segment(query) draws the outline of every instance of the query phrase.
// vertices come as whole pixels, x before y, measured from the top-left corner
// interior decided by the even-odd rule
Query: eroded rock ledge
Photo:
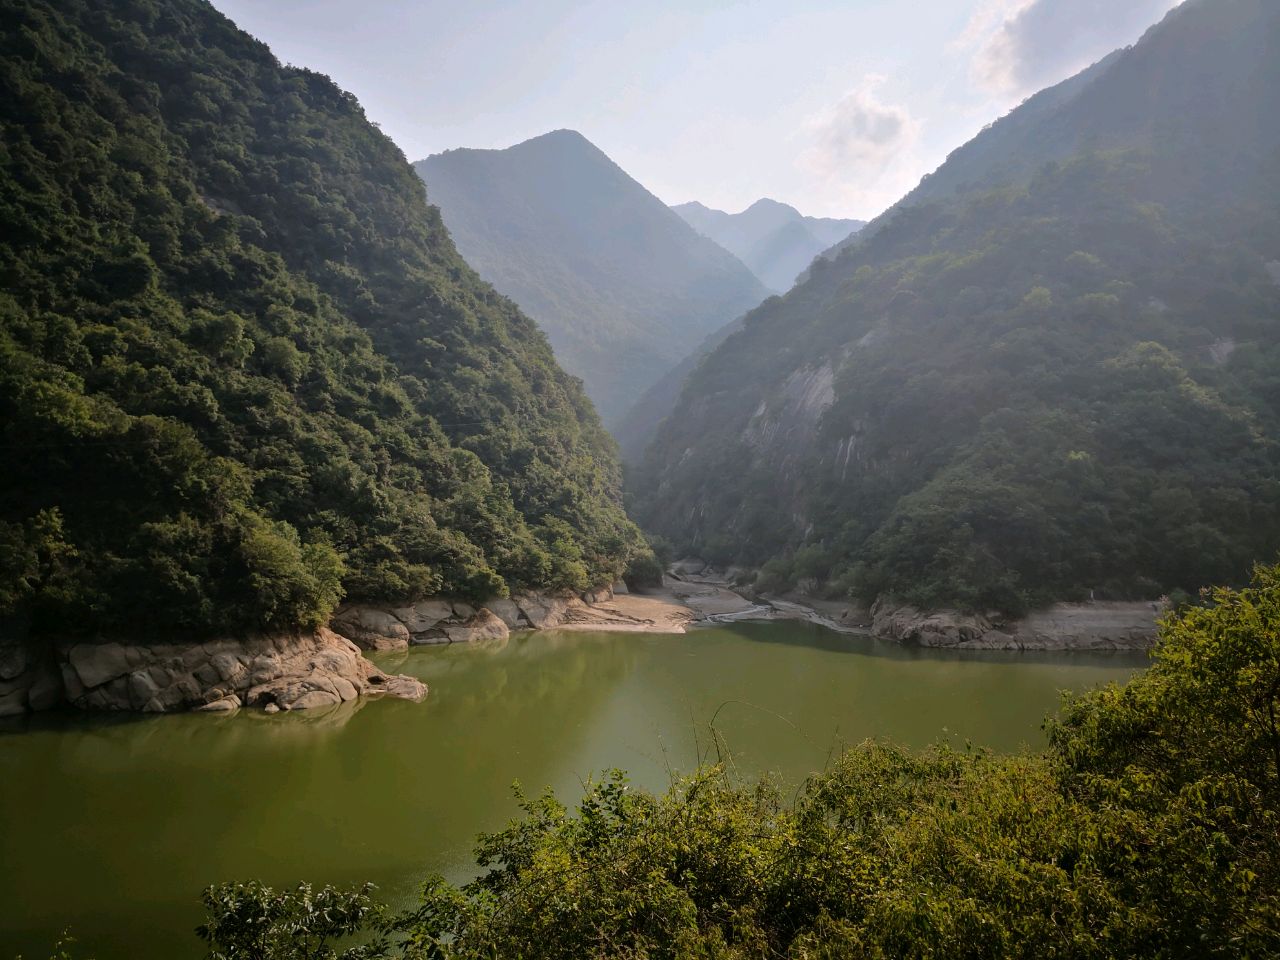
[[[609,606],[616,593],[625,595],[626,587],[620,583],[579,594],[570,592],[517,595],[511,598],[494,598],[477,607],[463,602],[431,599],[404,606],[344,605],[337,610],[331,621],[332,629],[366,650],[403,650],[412,645],[461,643],[506,639],[513,629],[550,629],[579,626],[625,626],[627,620],[641,626],[652,622]]]
[[[428,689],[414,677],[387,675],[366,659],[353,643],[323,626],[316,631],[237,639],[222,639],[193,644],[70,643],[40,650],[25,641],[11,640],[0,646],[0,716],[48,709],[64,702],[82,709],[109,711],[174,712],[190,710],[229,711],[244,706],[275,712],[333,705],[367,695],[386,695],[421,701]]]
[[[949,610],[923,612],[909,606],[899,606],[880,601],[872,609],[872,632],[877,636],[906,644],[937,648],[1009,650],[1090,650],[1109,651],[1150,649],[1157,637],[1157,621],[1165,611],[1163,604],[1151,602],[1060,603],[1017,620],[1001,621],[995,618]]]
[[[335,614],[330,625],[315,631],[190,643],[137,644],[116,642],[37,643],[27,639],[23,624],[0,622],[0,717],[47,710],[64,703],[87,710],[148,712],[229,711],[243,707],[275,712],[330,706],[365,696],[389,696],[421,701],[428,693],[425,684],[412,677],[386,674],[364,656],[362,650],[402,650],[411,644],[471,642],[507,638],[510,630],[584,626],[644,626],[654,622],[612,608],[615,588],[605,587],[582,594],[534,594],[491,600],[478,608],[461,602],[434,599],[403,606],[344,605]]]

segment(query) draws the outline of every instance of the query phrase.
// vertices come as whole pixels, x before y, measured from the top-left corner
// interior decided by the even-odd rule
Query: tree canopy
[[[616,578],[643,542],[622,511],[615,449],[577,382],[560,371],[541,332],[461,260],[413,169],[348,94],[317,73],[286,66],[202,0],[1,0],[0,54],[0,442],[6,466],[0,481],[0,613],[21,613],[40,631],[154,632],[155,636],[311,625],[326,618],[338,598],[404,600],[439,593],[486,597],[515,588],[586,586]]]
[[[916,754],[881,742],[848,749],[794,793],[774,783],[740,784],[721,766],[704,770],[659,796],[631,789],[620,772],[591,783],[573,813],[551,795],[523,799],[525,816],[478,843],[479,878],[461,887],[430,880],[417,907],[399,915],[380,907],[371,891],[274,891],[257,884],[231,884],[205,893],[209,919],[202,931],[214,958],[391,957],[420,958],[754,958],[777,957],[961,958],[1264,957],[1280,950],[1280,568],[1261,568],[1248,590],[1220,589],[1165,622],[1151,668],[1130,681],[1070,699],[1047,725],[1049,744],[1044,752],[1007,756],[943,747]],[[364,944],[338,955],[336,937],[363,933]]]
[[[1216,0],[1182,6],[1137,45],[1021,107],[956,154],[912,196],[869,227],[832,262],[817,261],[806,283],[757,309],[689,375],[679,406],[660,431],[635,479],[637,516],[646,528],[713,562],[765,569],[758,585],[774,589],[809,581],[835,594],[1012,613],[1049,601],[1083,598],[1146,599],[1211,583],[1243,581],[1254,559],[1274,557],[1280,546],[1280,403],[1278,389],[1280,128],[1270,107],[1280,87],[1274,44],[1280,39],[1280,12],[1255,0]]]

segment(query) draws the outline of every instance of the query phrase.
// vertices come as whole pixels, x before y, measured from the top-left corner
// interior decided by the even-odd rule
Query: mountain
[[[864,225],[863,221],[805,217],[790,206],[763,198],[741,213],[733,216],[692,201],[672,208],[694,228],[732,252],[750,266],[763,283],[776,290],[785,289],[833,244],[850,242]],[[737,317],[711,333],[689,354],[652,384],[611,427],[627,463],[640,462],[660,423],[674,411],[685,380],[700,363],[716,347],[741,327],[741,317]]]
[[[613,425],[643,392],[715,330],[761,302],[768,293],[743,264],[692,229],[580,134],[562,129],[503,150],[454,149],[419,162],[416,167],[464,257],[500,291],[513,299],[541,325],[565,369],[581,378],[607,425]]]
[[[0,104],[0,444],[6,453],[0,484],[0,616],[26,621],[36,634],[142,635],[162,640],[314,625],[325,620],[339,598],[391,601],[441,594],[482,597],[521,587],[579,587],[618,576],[639,538],[622,511],[615,448],[577,382],[560,370],[536,325],[477,276],[458,253],[404,155],[365,116],[355,98],[312,71],[287,66],[202,0],[1,0],[0,62],[5,93]]]
[[[864,221],[802,216],[794,207],[766,198],[757,201],[741,213],[733,214],[709,208],[695,201],[672,207],[692,227],[738,257],[773,292],[786,292],[817,255],[865,227]]]
[[[1087,597],[1141,598],[1246,578],[1252,561],[1274,558],[1280,545],[1280,121],[1280,6],[1260,0],[1193,0],[1174,10],[1135,45],[1030,101],[961,149],[916,191],[785,296],[764,303],[694,371],[635,477],[637,510],[649,529],[714,562],[759,567],[761,587],[800,585],[870,601],[883,597],[922,607],[1016,611],[1051,600]]]

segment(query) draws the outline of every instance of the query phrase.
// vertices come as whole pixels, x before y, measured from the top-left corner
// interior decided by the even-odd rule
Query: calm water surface
[[[548,633],[519,636],[502,645],[424,649],[380,659],[386,668],[419,676],[432,687],[427,702],[377,701],[344,705],[322,714],[115,718],[49,715],[0,734],[0,959],[44,960],[58,932],[69,927],[78,940],[77,956],[113,960],[203,956],[192,930],[202,917],[197,895],[210,881],[257,878],[276,885],[304,880],[342,884],[373,880],[386,898],[403,902],[427,872],[466,878],[475,834],[500,827],[516,812],[509,787],[517,779],[531,792],[550,785],[571,801],[591,773],[622,766],[638,785],[662,788],[670,768],[688,770],[696,763],[696,742],[706,748],[712,714],[742,773],[773,772],[793,782],[823,765],[834,747],[876,736],[919,747],[943,737],[1008,750],[1043,744],[1040,722],[1065,688],[1078,691],[1130,675],[1144,665],[1142,656],[916,652],[795,622],[705,628],[686,635]]]

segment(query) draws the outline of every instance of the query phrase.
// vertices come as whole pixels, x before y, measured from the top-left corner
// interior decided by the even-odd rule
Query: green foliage
[[[322,542],[301,545],[297,532],[287,523],[262,521],[251,527],[241,546],[242,559],[248,575],[248,584],[267,623],[297,624],[314,628],[324,622],[342,596],[341,579],[344,567],[340,557],[330,544]]]
[[[227,884],[205,890],[203,900],[208,919],[196,930],[200,938],[210,944],[209,960],[340,960],[358,960],[379,955],[386,947],[377,942],[340,950],[332,943],[371,927],[383,911],[373,899],[371,884],[353,891],[338,890],[327,886],[317,892],[306,882],[291,890],[278,893],[258,882]]]
[[[884,594],[919,605],[1021,611],[1034,604],[1086,595],[1134,600],[1215,582],[1239,582],[1255,557],[1274,555],[1280,541],[1280,407],[1272,386],[1280,356],[1273,347],[1280,295],[1258,256],[1238,240],[1239,223],[1174,224],[1147,209],[1139,187],[1117,199],[1115,192],[1148,169],[1141,157],[1087,157],[1041,176],[1026,189],[902,212],[837,264],[784,298],[767,303],[699,367],[685,387],[684,411],[670,418],[635,478],[637,514],[648,529],[674,540],[680,551],[759,568],[773,590],[809,577],[829,584],[849,570],[855,595],[869,602]],[[796,406],[794,383],[825,368],[833,374],[834,402],[816,419]]]
[[[401,601],[442,592],[481,599],[517,588],[576,587],[615,580],[643,541],[622,512],[616,452],[577,383],[558,369],[544,338],[527,318],[480,280],[459,257],[412,169],[351,98],[317,73],[285,66],[201,0],[0,0],[5,29],[0,48],[0,385],[0,614],[21,611],[38,632],[213,632],[314,625],[342,598]]]
[[[819,580],[847,586],[868,603],[884,593],[915,604],[1017,612],[1035,604],[1096,594],[1101,599],[1150,599],[1178,588],[1194,595],[1205,583],[1242,583],[1253,560],[1280,550],[1280,287],[1266,267],[1280,259],[1280,129],[1273,106],[1280,93],[1280,60],[1274,54],[1280,7],[1254,0],[1184,3],[1137,45],[1031,100],[953,154],[938,172],[786,296],[763,303],[689,374],[681,400],[633,477],[635,513],[647,530],[673,539],[679,551],[757,569],[817,546],[831,558]]]
[[[628,567],[624,578],[629,587],[636,588],[642,588],[661,587],[665,571],[665,567],[654,552],[642,552],[633,557]]]
[[[520,799],[524,816],[479,843],[478,862],[487,872],[461,888],[430,880],[416,910],[366,926],[378,956],[416,958],[813,958],[963,958],[1264,957],[1280,952],[1280,568],[1259,570],[1252,589],[1215,591],[1207,602],[1165,622],[1152,667],[1134,680],[1066,701],[1043,753],[1007,756],[938,747],[918,755],[881,743],[847,750],[793,795],[768,782],[743,788],[721,767],[706,769],[659,795],[631,790],[621,773],[590,783],[573,814],[550,795]],[[245,927],[273,929],[273,902],[293,916],[293,895],[232,887],[215,893],[220,912],[245,917]],[[263,950],[265,960],[298,954]]]

